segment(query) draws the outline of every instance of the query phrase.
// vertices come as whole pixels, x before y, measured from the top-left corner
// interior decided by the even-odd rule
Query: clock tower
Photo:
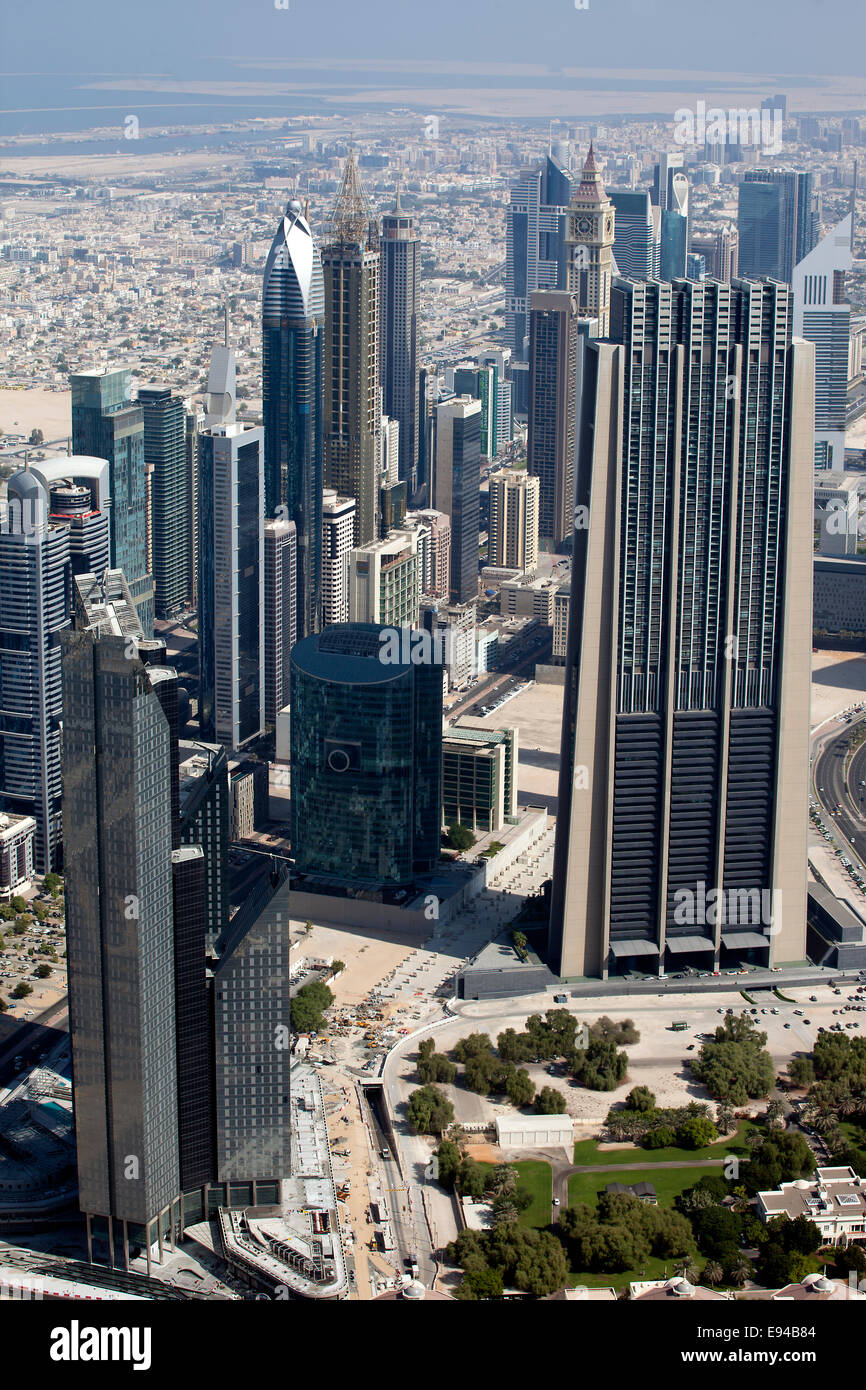
[[[574,189],[567,213],[566,241],[570,249],[568,268],[568,290],[577,296],[580,316],[597,317],[599,321],[599,337],[607,337],[609,332],[609,313],[612,276],[615,209],[603,186],[591,143],[579,185]]]

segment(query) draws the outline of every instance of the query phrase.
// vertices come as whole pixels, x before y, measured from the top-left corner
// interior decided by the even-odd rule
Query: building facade
[[[264,507],[267,521],[287,519],[295,524],[297,551],[297,622],[300,635],[319,630],[322,619],[322,492],[324,476],[323,402],[325,319],[325,296],[321,256],[299,202],[290,201],[275,235],[265,267],[262,295],[262,362],[265,490]]]
[[[573,526],[575,444],[575,417],[579,347],[578,301],[576,295],[558,292],[534,294],[532,301],[530,338],[529,413],[527,444],[527,473],[539,480],[539,538],[556,551],[571,534]]]
[[[612,300],[611,344],[588,344],[579,424],[581,465],[575,493],[589,524],[575,532],[551,923],[551,953],[562,975],[605,976],[635,969],[659,975],[686,965],[712,971],[745,961],[763,965],[802,960],[805,952],[805,884],[811,618],[813,348],[791,340],[793,305],[790,290],[773,282],[643,284],[618,280]]]
[[[479,562],[479,531],[481,447],[481,403],[468,395],[441,403],[437,408],[436,433],[436,452],[433,491],[433,507],[449,517],[451,529],[450,581],[449,598],[455,603],[473,602],[477,597]]]
[[[539,509],[540,479],[522,470],[513,472],[506,471],[492,476],[489,483],[490,517],[488,536],[488,565],[531,572],[536,568],[538,561]]]
[[[397,422],[399,427],[399,451],[398,480],[406,482],[408,497],[413,496],[418,484],[418,412],[419,378],[418,339],[420,316],[420,291],[421,247],[412,216],[403,210],[398,190],[394,210],[382,217],[380,246],[381,262],[381,319],[380,370],[384,413]]]
[[[441,819],[442,668],[435,660],[415,662],[392,650],[388,632],[374,625],[352,623],[331,627],[318,636],[298,642],[292,652],[291,737],[292,842],[297,872],[376,889],[405,887],[418,872],[428,872],[438,860]]]

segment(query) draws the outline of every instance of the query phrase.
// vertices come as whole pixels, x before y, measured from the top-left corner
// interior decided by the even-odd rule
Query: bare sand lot
[[[299,958],[330,957],[343,961],[346,967],[329,985],[340,1005],[362,1003],[370,991],[392,970],[408,957],[419,944],[418,938],[402,940],[393,932],[381,937],[373,930],[343,928],[315,925],[309,934],[303,935],[304,922],[292,920],[291,926],[293,949],[293,960]]]
[[[472,718],[472,724],[489,728],[517,727],[519,732],[518,804],[523,805],[544,805],[550,813],[555,814],[558,780],[563,694],[563,686],[535,683],[491,714],[482,718]]]
[[[862,700],[866,694],[866,658],[851,652],[835,652],[827,650],[814,651],[812,658],[812,695],[811,724],[813,729],[849,706]]]
[[[27,390],[0,389],[0,429],[5,434],[29,434],[35,428],[41,429],[46,441],[68,437],[71,431],[71,394],[68,390],[55,392],[44,388],[35,388]]]

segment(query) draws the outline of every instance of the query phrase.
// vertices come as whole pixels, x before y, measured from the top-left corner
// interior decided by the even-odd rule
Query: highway
[[[837,840],[844,849],[846,845],[862,865],[866,865],[866,817],[863,813],[866,776],[866,741],[858,747],[852,756],[848,779],[845,774],[848,745],[854,730],[866,722],[864,717],[840,728],[834,727],[818,736],[812,771],[813,795],[821,806],[825,822],[835,828]]]

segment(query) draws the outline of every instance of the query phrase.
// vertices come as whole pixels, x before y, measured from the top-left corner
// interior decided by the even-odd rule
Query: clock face
[[[583,234],[589,234],[592,229],[592,220],[588,217],[582,217],[578,219],[576,226],[579,232]]]
[[[612,232],[613,228],[612,218],[607,218],[605,225],[605,230],[608,235]]]

